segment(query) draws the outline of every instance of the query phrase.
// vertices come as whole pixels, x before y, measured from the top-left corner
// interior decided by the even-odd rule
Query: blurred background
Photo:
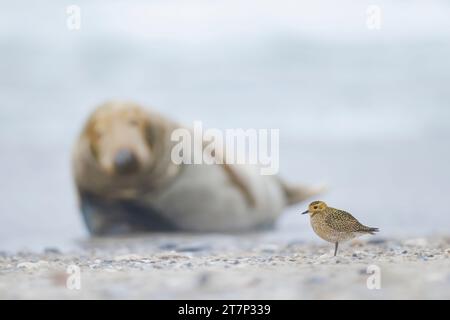
[[[315,185],[325,183],[330,191],[321,198],[329,204],[352,212],[364,223],[379,227],[385,237],[409,235],[417,236],[448,232],[450,228],[450,213],[446,202],[450,189],[450,88],[450,3],[446,1],[367,1],[363,0],[323,1],[152,0],[146,1],[66,1],[45,0],[34,3],[20,0],[0,4],[0,250],[37,249],[47,246],[63,246],[87,236],[77,206],[72,180],[70,163],[72,146],[88,114],[97,104],[110,99],[131,99],[151,107],[168,116],[189,125],[195,120],[204,121],[204,127],[231,128],[280,128],[280,171],[289,181]],[[294,214],[306,208],[306,204],[286,210],[271,237],[316,240],[305,217]],[[76,4],[81,10],[81,30],[68,30],[66,8]],[[377,5],[381,10],[381,29],[375,30],[366,27],[368,5]]]

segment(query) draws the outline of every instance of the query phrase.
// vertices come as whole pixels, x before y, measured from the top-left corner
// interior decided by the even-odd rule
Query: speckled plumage
[[[350,240],[358,236],[365,234],[373,234],[379,230],[376,228],[368,227],[362,224],[348,212],[330,207],[328,207],[323,201],[314,201],[309,206],[308,210],[303,213],[309,213],[311,225],[316,234],[323,239],[329,242],[335,243],[335,255],[336,255],[339,242]]]

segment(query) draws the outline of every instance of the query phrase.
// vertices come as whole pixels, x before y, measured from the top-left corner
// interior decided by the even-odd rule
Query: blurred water
[[[47,0],[31,4],[24,1],[3,4],[0,16],[0,196],[0,249],[54,245],[58,246],[85,235],[76,206],[70,171],[70,154],[72,145],[85,118],[94,105],[111,98],[132,99],[154,107],[166,115],[188,124],[201,119],[206,127],[233,128],[281,128],[281,173],[292,181],[308,183],[325,183],[331,188],[324,200],[355,213],[363,222],[380,227],[385,236],[402,234],[415,235],[450,231],[450,215],[444,204],[450,190],[449,153],[450,121],[450,36],[449,3],[445,1],[377,1],[384,13],[381,31],[369,31],[365,25],[365,11],[370,1],[316,1],[312,4],[301,1],[192,1],[76,1],[82,11],[81,31],[69,31],[66,27],[66,3]],[[273,237],[312,238],[307,221],[292,213],[304,208],[297,207],[287,211]]]

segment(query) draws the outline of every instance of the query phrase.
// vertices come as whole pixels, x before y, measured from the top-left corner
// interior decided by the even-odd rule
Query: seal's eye
[[[130,119],[128,122],[129,125],[132,126],[138,126],[139,124],[139,122],[135,119]]]
[[[97,124],[94,124],[88,129],[88,133],[90,137],[90,138],[99,140],[103,135],[103,131],[104,131],[102,127]]]
[[[95,132],[94,133],[95,139],[99,140],[98,139],[102,138],[103,134],[103,132],[97,129],[93,131]]]
[[[312,208],[317,209],[318,209],[318,206],[315,206]]]

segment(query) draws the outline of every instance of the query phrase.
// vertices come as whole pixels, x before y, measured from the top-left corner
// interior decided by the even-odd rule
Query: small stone
[[[265,244],[267,245],[262,245],[260,248],[261,251],[265,253],[272,253],[276,252],[276,251],[278,248],[278,246],[273,244]]]
[[[210,278],[211,277],[209,273],[205,272],[203,273],[201,273],[198,278],[198,285],[200,286],[204,286],[209,282]]]
[[[305,241],[303,240],[295,239],[297,240],[290,241],[287,245],[288,248],[298,246],[305,244]]]
[[[326,278],[318,276],[313,276],[309,278],[305,281],[307,283],[305,284],[318,285],[322,284],[326,282]]]
[[[423,238],[419,238],[415,239],[411,239],[404,241],[404,244],[410,246],[412,246],[425,247],[428,243],[427,239]]]
[[[353,247],[362,247],[364,244],[364,242],[358,239],[355,239],[351,241],[350,246]]]
[[[164,250],[175,250],[177,246],[177,244],[175,243],[163,243],[158,246],[159,249]]]
[[[197,252],[206,251],[210,249],[210,246],[205,244],[192,244],[194,245],[189,245],[178,247],[178,249],[176,249],[176,251],[181,252]]]
[[[246,285],[250,286],[254,286],[260,284],[262,281],[262,279],[257,277],[252,279],[248,282],[248,284]]]
[[[383,238],[372,238],[367,241],[368,244],[382,244],[387,242],[387,240]]]
[[[22,269],[33,270],[38,269],[42,267],[48,266],[48,262],[44,261],[39,261],[37,262],[24,262],[17,264],[16,268]]]
[[[61,253],[61,252],[58,248],[54,247],[47,247],[45,248],[44,249],[44,254],[51,254],[60,255]]]
[[[114,257],[114,261],[137,261],[142,260],[145,258],[141,256],[136,254],[125,254],[127,255],[122,255]]]

